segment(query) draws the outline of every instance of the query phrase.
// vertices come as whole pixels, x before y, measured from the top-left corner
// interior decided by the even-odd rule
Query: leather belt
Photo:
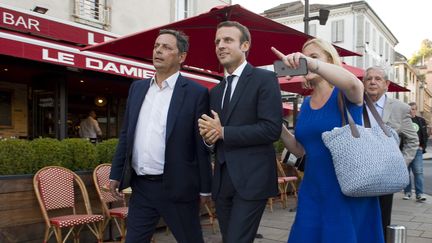
[[[152,175],[146,174],[148,175],[141,175],[137,177],[139,177],[147,180],[154,181],[158,181],[163,179],[163,174],[156,175]]]

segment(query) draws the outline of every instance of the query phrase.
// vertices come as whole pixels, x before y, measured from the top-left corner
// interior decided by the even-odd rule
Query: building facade
[[[309,33],[310,35],[322,38],[336,45],[356,52],[362,54],[362,56],[352,57],[344,57],[343,61],[348,64],[362,68],[378,65],[385,67],[388,71],[390,79],[394,78],[394,71],[392,67],[394,60],[394,47],[399,42],[385,24],[368,4],[364,1],[358,1],[334,5],[322,4],[310,4],[309,17],[318,16],[319,9],[325,9],[330,10],[329,16],[326,25],[321,25],[316,21],[309,22]],[[304,6],[301,1],[297,1],[279,5],[279,6],[264,11],[263,15],[276,21],[296,29],[300,31],[304,31]]]
[[[54,18],[72,22],[79,23],[108,31],[120,35],[129,34],[155,27],[196,15],[208,11],[215,6],[231,4],[231,0],[160,0],[156,1],[148,0],[127,0],[123,1],[107,0],[35,0],[31,1],[23,0],[1,0],[2,4],[27,10],[33,10],[38,7],[47,10],[45,14]]]
[[[430,56],[422,59],[420,63],[419,63],[414,66],[417,73],[421,82],[421,87],[423,88],[424,92],[424,96],[423,109],[421,115],[425,117],[425,118],[429,124],[429,128],[430,127],[432,126],[432,56]]]
[[[129,33],[166,24],[193,14],[209,11],[213,7],[225,2],[212,0],[200,1],[191,0],[187,1],[86,1],[82,0],[60,1],[47,1],[2,0],[0,4],[0,138],[24,138],[51,137],[61,139],[69,137],[78,137],[80,120],[86,117],[90,110],[95,110],[103,133],[103,138],[117,137],[120,131],[129,85],[133,80],[152,77],[155,69],[150,62],[80,50],[84,47],[118,37],[122,34]],[[217,79],[202,74],[197,71],[182,71],[183,75],[209,87],[217,83]],[[155,9],[163,9],[160,13],[149,18]],[[140,14],[130,14],[137,9],[144,9]],[[178,11],[179,6],[183,9],[192,9],[185,12]],[[90,7],[83,11],[82,7],[90,3]],[[131,18],[121,17],[122,14]],[[144,21],[146,16],[150,21]],[[77,9],[77,3],[81,9]]]

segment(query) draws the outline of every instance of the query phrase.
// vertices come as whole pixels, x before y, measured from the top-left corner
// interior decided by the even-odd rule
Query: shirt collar
[[[224,74],[224,76],[227,77],[231,75],[236,75],[234,76],[240,77],[247,63],[247,62],[245,59],[244,62],[238,67],[237,68],[232,74],[229,74],[225,69]]]
[[[167,79],[162,82],[162,88],[163,88],[167,85],[172,89],[174,89],[175,85],[177,80],[180,75],[180,73],[178,70],[177,72],[168,77]],[[156,73],[152,78],[150,82],[150,86],[157,83],[155,81],[156,75]]]
[[[385,93],[384,96],[383,94],[377,102],[375,102],[375,105],[382,109],[384,108],[384,105],[387,97]]]

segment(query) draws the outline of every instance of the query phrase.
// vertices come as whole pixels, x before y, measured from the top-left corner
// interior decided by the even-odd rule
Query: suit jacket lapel
[[[249,81],[250,81],[249,77],[253,71],[253,67],[249,64],[247,64],[244,69],[238,81],[229,105],[229,109],[226,116],[224,120],[225,125],[232,113],[242,94],[246,88]]]
[[[383,116],[382,118],[384,123],[387,123],[389,121],[390,115],[392,111],[393,105],[393,100],[391,98],[387,98],[385,103],[384,105],[383,112]]]
[[[186,92],[187,81],[180,75],[175,85],[170,104],[167,117],[166,139],[167,141],[173,129],[176,119],[177,118],[183,103]]]

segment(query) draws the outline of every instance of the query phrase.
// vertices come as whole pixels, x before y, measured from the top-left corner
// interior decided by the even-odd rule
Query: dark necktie
[[[230,99],[231,96],[232,82],[235,75],[231,75],[226,78],[226,89],[224,97],[222,110],[221,115],[222,121],[224,121],[228,112]]]
[[[222,110],[220,115],[221,119],[221,124],[224,125],[224,122],[228,112],[230,99],[232,86],[232,82],[235,75],[231,75],[226,78],[226,89],[223,101],[223,105]],[[219,140],[216,152],[217,154],[217,158],[218,162],[222,164],[225,163],[225,155],[224,142]]]

